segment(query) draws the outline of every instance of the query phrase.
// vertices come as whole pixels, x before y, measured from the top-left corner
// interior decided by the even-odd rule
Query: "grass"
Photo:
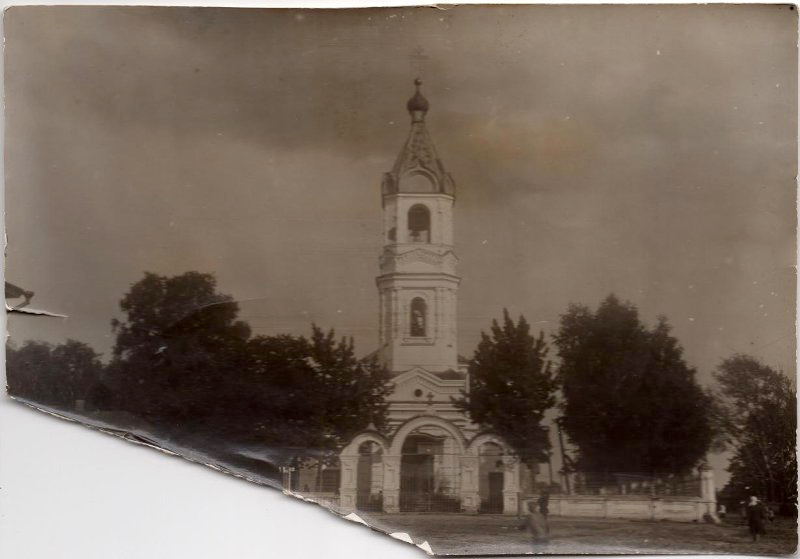
[[[417,544],[427,540],[436,555],[517,555],[534,553],[551,554],[716,554],[785,555],[792,554],[797,548],[797,526],[794,520],[781,518],[767,524],[767,534],[756,543],[752,542],[747,528],[738,516],[730,518],[719,525],[684,522],[550,517],[550,541],[533,545],[527,533],[518,530],[519,521],[515,516],[448,514],[397,514],[393,515],[366,513],[361,516],[371,525],[386,532],[407,532]]]

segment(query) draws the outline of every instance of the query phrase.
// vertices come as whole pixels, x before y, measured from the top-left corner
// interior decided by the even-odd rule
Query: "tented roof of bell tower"
[[[407,103],[407,109],[411,116],[411,127],[408,138],[390,172],[384,174],[382,188],[383,196],[400,193],[426,193],[455,195],[455,184],[450,174],[446,172],[425,126],[425,116],[429,109],[429,103],[420,91],[421,80],[415,79],[416,92]]]

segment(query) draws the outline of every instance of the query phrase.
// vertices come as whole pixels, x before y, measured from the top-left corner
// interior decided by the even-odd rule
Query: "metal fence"
[[[656,476],[634,473],[572,473],[570,477],[570,493],[581,495],[636,495],[660,497],[674,496],[687,497],[699,497],[701,493],[701,480],[699,475],[677,476]]]

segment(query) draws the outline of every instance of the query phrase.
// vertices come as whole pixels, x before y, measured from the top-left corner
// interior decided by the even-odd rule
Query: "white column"
[[[383,508],[384,512],[391,513],[399,512],[400,482],[401,456],[397,456],[385,455],[383,462],[384,466],[383,483]]]
[[[439,287],[435,288],[436,312],[436,330],[435,335],[436,341],[440,343],[445,339],[444,324],[445,308],[446,302],[443,296],[443,288]]]
[[[340,509],[345,512],[350,512],[355,511],[356,507],[357,485],[357,474],[358,456],[350,456],[346,457],[340,457]]]
[[[400,313],[398,297],[398,292],[397,288],[392,288],[391,293],[391,299],[392,315],[391,319],[392,327],[391,338],[398,338],[400,335],[400,316],[399,318]]]
[[[480,507],[479,486],[479,460],[477,456],[460,456],[461,485],[460,490],[461,508],[465,512],[477,513]]]
[[[708,465],[701,466],[701,497],[704,502],[716,504],[716,495],[713,471]]]
[[[386,342],[385,331],[384,317],[385,307],[385,289],[381,289],[379,292],[379,348],[383,346]]]
[[[457,292],[455,288],[448,289],[448,320],[450,328],[449,334],[450,342],[455,345],[457,336],[456,328],[457,312],[457,299],[456,294]]]
[[[701,493],[701,499],[703,503],[702,510],[700,514],[701,518],[708,514],[712,522],[716,524],[721,523],[716,514],[716,494],[713,471],[709,465],[705,464],[700,469]]]
[[[516,515],[519,511],[519,481],[520,463],[516,458],[505,456],[503,459],[505,469],[503,487],[503,514],[510,515]]]

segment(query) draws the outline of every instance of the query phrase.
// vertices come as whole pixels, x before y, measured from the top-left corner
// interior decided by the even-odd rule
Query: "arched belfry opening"
[[[431,223],[430,212],[426,206],[422,204],[416,204],[408,210],[408,241],[414,243],[430,243],[431,239],[430,234],[430,225]]]
[[[427,337],[427,305],[424,299],[420,297],[416,297],[411,301],[410,316],[410,337]]]

